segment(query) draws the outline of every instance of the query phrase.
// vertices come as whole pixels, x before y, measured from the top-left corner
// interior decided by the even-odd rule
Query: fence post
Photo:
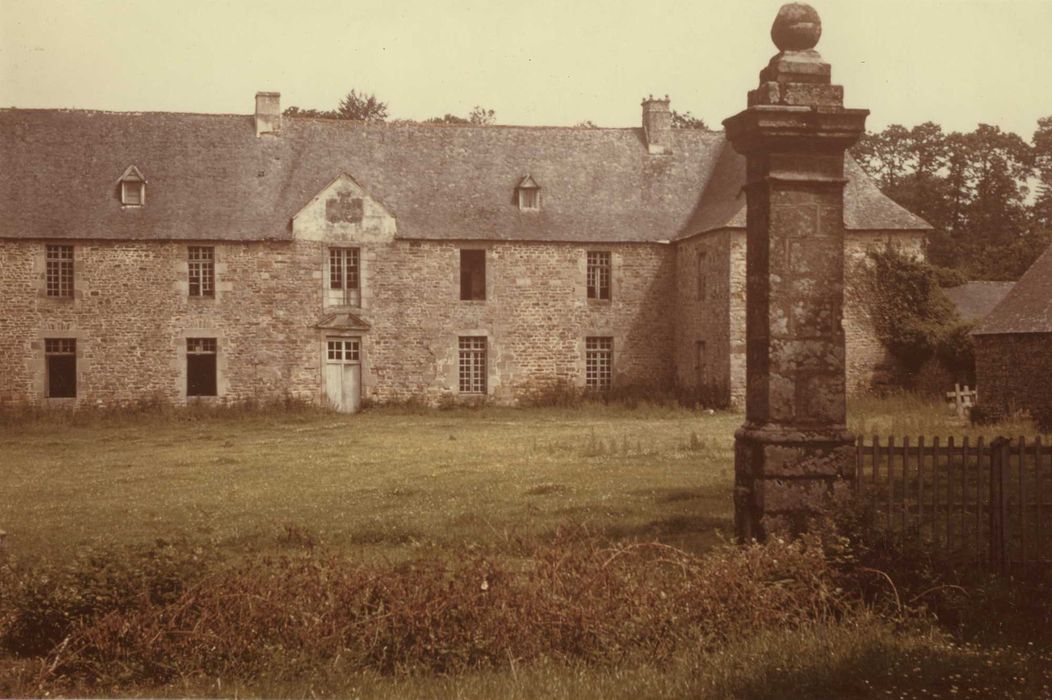
[[[1002,575],[1007,571],[1007,534],[1005,530],[1005,504],[1006,497],[1005,482],[1009,448],[1011,440],[1002,436],[990,442],[991,467],[990,474],[990,564]]]

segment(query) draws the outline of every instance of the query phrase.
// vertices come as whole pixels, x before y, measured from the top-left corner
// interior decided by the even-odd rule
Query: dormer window
[[[540,211],[540,187],[530,175],[526,175],[516,187],[517,199],[518,206],[521,211]]]
[[[138,169],[133,165],[128,167],[119,180],[120,196],[122,205],[128,207],[140,207],[144,205],[146,180]]]

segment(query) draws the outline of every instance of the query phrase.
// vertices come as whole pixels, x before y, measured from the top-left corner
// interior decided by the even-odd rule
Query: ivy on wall
[[[942,287],[963,283],[963,277],[959,272],[936,267],[889,246],[869,253],[864,283],[868,308],[878,337],[895,359],[901,374],[899,380],[904,386],[912,387],[922,369],[934,366],[957,381],[974,381],[974,344],[970,334],[973,324],[961,321],[951,301],[942,291]]]

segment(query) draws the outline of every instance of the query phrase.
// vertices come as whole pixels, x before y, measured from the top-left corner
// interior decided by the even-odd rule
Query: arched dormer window
[[[522,211],[539,211],[541,207],[540,191],[540,187],[532,177],[531,175],[526,175],[516,187],[516,191],[518,207]]]
[[[121,202],[123,206],[130,207],[140,207],[144,205],[145,201],[145,194],[146,180],[136,166],[130,165],[125,171],[118,182],[120,193]]]

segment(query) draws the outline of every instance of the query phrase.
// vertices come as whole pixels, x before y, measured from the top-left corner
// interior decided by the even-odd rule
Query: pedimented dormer
[[[392,240],[396,231],[396,221],[389,211],[371,196],[348,173],[342,173],[328,184],[293,217],[293,234],[297,239],[330,242],[383,242]]]
[[[142,207],[145,203],[145,196],[146,180],[135,165],[130,165],[126,169],[118,181],[119,194],[121,202],[124,207]]]

